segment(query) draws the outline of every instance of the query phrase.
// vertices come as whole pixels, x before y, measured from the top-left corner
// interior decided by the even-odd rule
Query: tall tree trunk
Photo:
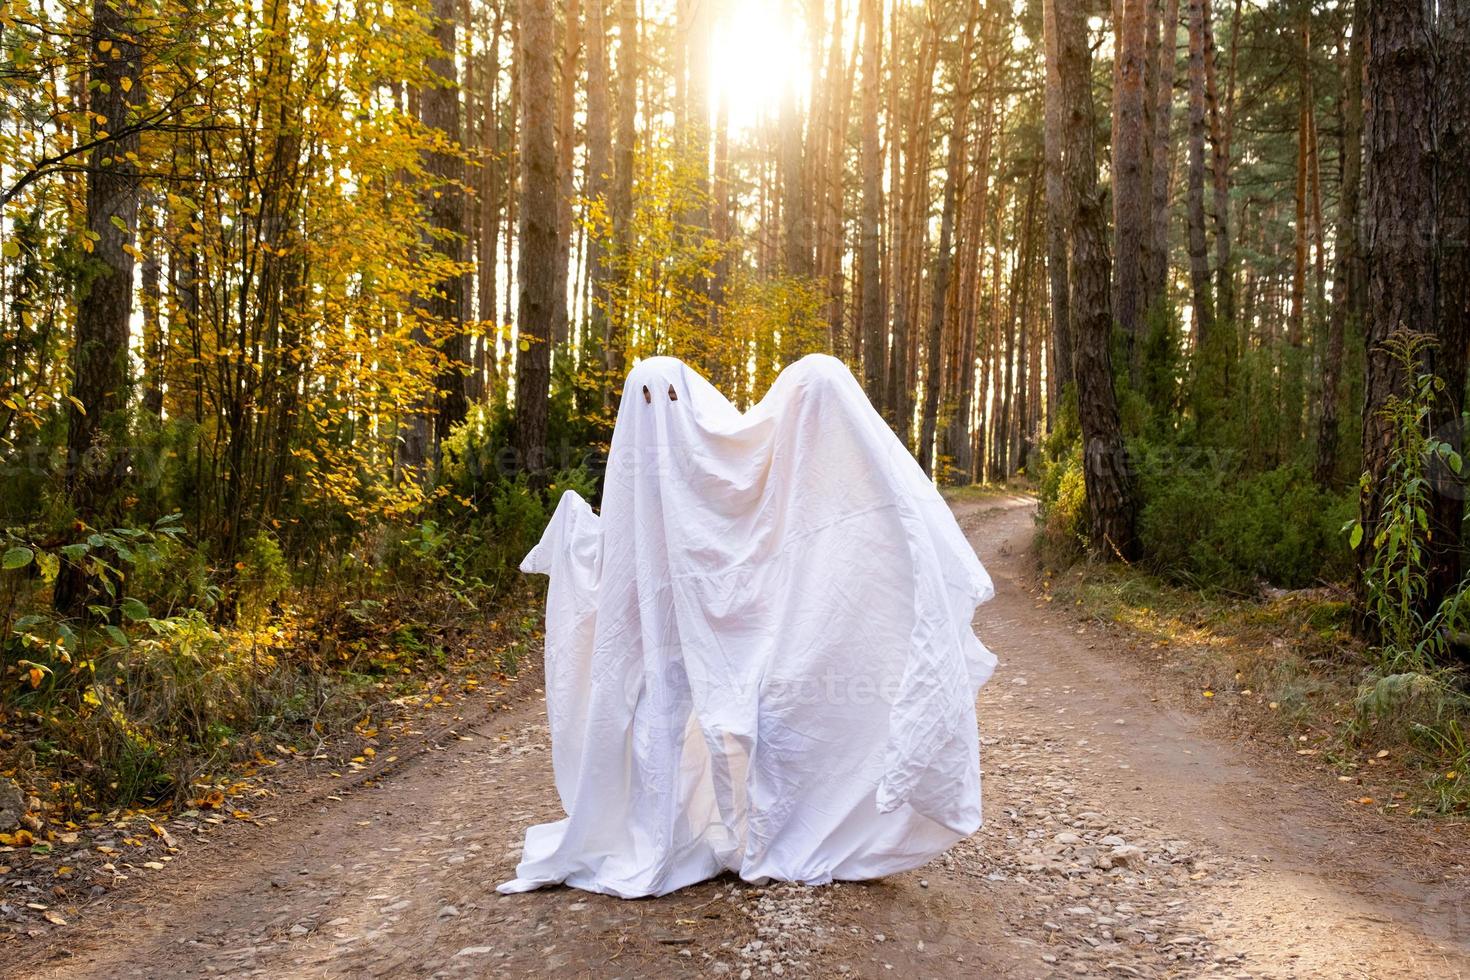
[[[455,0],[434,0],[435,36],[439,51],[430,61],[429,67],[443,82],[420,93],[421,120],[427,127],[438,130],[455,150],[428,154],[428,168],[436,185],[426,202],[433,235],[429,246],[455,264],[463,261],[463,160],[457,151],[461,132],[459,94],[456,63],[458,11]],[[468,334],[465,329],[466,283],[464,272],[457,270],[435,286],[426,305],[430,316],[445,336],[440,349],[446,360],[437,381],[440,401],[436,412],[433,455],[452,427],[463,421],[467,413],[466,366],[469,359]]]
[[[1165,0],[1158,55],[1152,168],[1152,245],[1150,256],[1153,266],[1150,277],[1158,298],[1167,302],[1169,255],[1169,208],[1173,149],[1172,128],[1173,101],[1178,52],[1179,0]]]
[[[861,146],[862,196],[859,241],[860,328],[864,385],[870,400],[881,412],[885,406],[884,393],[886,361],[886,313],[883,300],[880,264],[880,217],[882,213],[882,159],[880,153],[878,121],[882,67],[882,0],[861,0],[863,42],[861,106]]]
[[[556,276],[553,267],[558,254],[558,180],[554,113],[547,111],[555,96],[554,28],[555,6],[551,0],[522,0],[518,9],[520,19],[521,111],[523,122],[520,159],[522,195],[520,238],[518,335],[521,349],[517,357],[515,412],[516,448],[523,468],[535,474],[545,470],[551,344],[557,306],[566,299],[555,295]]]
[[[1346,335],[1349,323],[1357,321],[1361,311],[1361,259],[1358,233],[1363,131],[1363,1],[1354,0],[1348,54],[1343,71],[1343,93],[1340,110],[1342,138],[1341,147],[1342,171],[1333,288],[1333,305],[1329,319],[1327,348],[1323,364],[1322,397],[1314,477],[1322,487],[1332,487],[1338,459],[1340,390]]]
[[[1292,347],[1300,347],[1303,343],[1305,328],[1306,273],[1308,257],[1307,200],[1308,170],[1308,134],[1311,110],[1311,92],[1309,78],[1310,52],[1309,11],[1304,5],[1298,71],[1298,120],[1295,187],[1294,257],[1288,341]]]
[[[803,121],[798,108],[796,83],[792,81],[787,84],[780,106],[782,188],[781,204],[783,227],[783,270],[788,276],[811,277],[815,273],[812,244],[812,217],[805,179],[804,164],[806,159],[803,131]]]
[[[1210,0],[1204,0],[1201,23],[1210,141],[1212,149],[1211,167],[1212,171],[1215,236],[1217,313],[1228,331],[1235,332],[1234,318],[1235,314],[1229,209],[1229,181],[1230,151],[1218,92],[1212,9]],[[1226,355],[1233,356],[1233,344]]]
[[[1189,150],[1187,204],[1188,246],[1193,303],[1196,350],[1202,352],[1208,350],[1214,325],[1214,318],[1208,262],[1204,199],[1206,112],[1206,82],[1204,52],[1204,24],[1205,0],[1189,0]]]
[[[952,127],[947,139],[946,170],[939,242],[931,279],[931,306],[926,344],[927,366],[925,377],[925,395],[918,455],[925,474],[935,476],[935,441],[940,397],[942,361],[942,333],[949,290],[956,204],[964,158],[963,151],[968,125],[973,54],[979,0],[971,0],[962,42],[959,68],[952,101]]]
[[[934,75],[938,54],[938,18],[930,17],[920,46],[919,69],[912,77],[913,89],[903,130],[907,136],[903,157],[900,215],[901,223],[894,276],[895,286],[892,351],[888,380],[889,400],[894,416],[894,428],[905,445],[912,445],[916,358],[915,353],[922,266],[927,243],[928,186],[931,167],[930,153],[931,111]]]
[[[586,55],[587,59],[586,170],[586,193],[589,200],[605,203],[611,183],[612,148],[608,103],[609,86],[608,51],[606,32],[606,9],[608,0],[587,0]],[[607,306],[609,299],[608,282],[610,274],[607,262],[608,252],[603,234],[594,234],[587,237],[589,291],[589,300],[586,356],[601,355],[608,325]]]
[[[1122,0],[1123,18],[1119,30],[1116,125],[1113,158],[1116,221],[1114,255],[1117,299],[1116,320],[1125,337],[1128,375],[1135,387],[1138,383],[1145,325],[1148,230],[1148,205],[1151,188],[1151,161],[1145,81],[1148,40],[1148,0]]]
[[[564,0],[561,4],[564,19],[560,33],[556,127],[558,189],[556,258],[552,269],[554,293],[552,339],[554,348],[565,348],[570,338],[570,318],[567,301],[573,222],[575,126],[576,93],[581,45],[580,0]]]
[[[1363,253],[1367,271],[1366,364],[1362,446],[1366,477],[1360,503],[1365,542],[1372,543],[1377,531],[1394,435],[1382,412],[1389,398],[1405,390],[1406,380],[1384,343],[1397,330],[1423,331],[1435,322],[1435,160],[1433,31],[1428,4],[1385,0],[1365,0],[1365,93]],[[1372,546],[1358,549],[1362,566],[1371,560]],[[1364,623],[1372,634],[1375,625],[1370,621]]]
[[[1054,354],[1053,371],[1057,399],[1073,384],[1073,339],[1069,301],[1069,284],[1067,262],[1067,230],[1071,206],[1066,198],[1063,165],[1065,110],[1061,80],[1059,73],[1054,7],[1051,2],[1043,2],[1043,25],[1045,64],[1043,141],[1044,145],[1047,252],[1052,349]],[[1048,410],[1048,422],[1054,421],[1057,408],[1054,403]]]
[[[638,0],[619,0],[618,94],[616,144],[612,206],[614,248],[622,273],[624,295],[609,316],[604,340],[607,375],[604,391],[604,405],[610,408],[615,402],[626,368],[626,356],[631,324],[627,322],[630,314],[625,297],[630,284],[631,270],[627,265],[632,243],[633,190],[637,135],[636,126],[638,77],[640,73],[638,42]]]
[[[842,48],[840,28],[835,27],[828,70],[836,75],[830,82],[832,94],[827,113],[827,158],[824,170],[824,185],[816,196],[825,201],[824,233],[819,239],[826,280],[826,308],[829,348],[837,357],[848,357],[857,350],[845,331],[845,276],[843,262],[847,232],[845,219],[846,175],[846,142],[858,53],[856,43],[845,65],[840,55]],[[842,9],[840,1],[834,5],[834,16],[840,24]]]
[[[958,291],[960,322],[955,369],[958,401],[948,438],[957,477],[967,484],[975,479],[975,461],[972,428],[974,421],[976,377],[976,348],[982,274],[984,259],[983,245],[988,214],[995,106],[993,100],[986,98],[988,118],[981,124],[982,137],[977,143],[965,185],[966,232],[961,250],[964,271]],[[1065,262],[1065,238],[1061,260]]]
[[[159,206],[156,200],[143,205],[140,223],[140,245],[143,256],[140,275],[141,297],[143,392],[141,400],[142,410],[160,421],[163,415],[165,375],[165,354],[167,346],[162,319],[162,243],[159,224]]]
[[[1458,452],[1464,452],[1463,416],[1467,376],[1467,348],[1470,344],[1470,90],[1470,0],[1441,0],[1436,34],[1437,78],[1437,225],[1439,236],[1439,345],[1434,369],[1444,382],[1444,391],[1435,411],[1436,435]],[[1431,610],[1460,585],[1464,563],[1463,524],[1466,484],[1462,475],[1449,472],[1441,463],[1432,482],[1429,586]]]
[[[1053,3],[1058,49],[1058,67],[1063,87],[1068,135],[1065,160],[1071,211],[1072,250],[1070,272],[1076,344],[1074,364],[1084,449],[1084,474],[1089,514],[1089,536],[1093,551],[1106,558],[1134,559],[1138,552],[1134,490],[1117,410],[1110,355],[1109,265],[1103,204],[1097,187],[1091,61],[1086,19],[1081,0],[1046,0]]]
[[[498,249],[501,225],[501,187],[508,171],[504,163],[500,141],[501,97],[500,93],[502,10],[497,10],[491,25],[481,128],[480,214],[477,273],[478,316],[488,329],[482,328],[482,341],[476,353],[475,365],[477,374],[483,379],[496,367],[499,343],[498,278]],[[490,391],[493,397],[503,396],[503,391]]]
[[[96,118],[94,127],[109,134],[90,153],[86,184],[86,223],[92,242],[90,281],[78,303],[72,358],[71,406],[69,410],[65,485],[78,519],[91,525],[114,517],[129,465],[127,407],[129,379],[128,346],[132,304],[134,263],[133,252],[139,204],[139,180],[135,161],[139,143],[133,115],[142,95],[137,29],[111,0],[95,0],[89,45],[91,89],[89,110]],[[83,613],[87,600],[86,579],[79,566],[67,563],[56,583],[53,598],[57,610],[74,616]]]

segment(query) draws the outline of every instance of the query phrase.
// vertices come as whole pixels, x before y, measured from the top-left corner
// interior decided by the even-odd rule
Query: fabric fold
[[[997,662],[970,628],[975,607],[993,594],[991,582],[939,493],[875,411],[846,367],[834,358],[813,354],[784,369],[763,399],[743,415],[695,371],[673,358],[645,359],[628,376],[610,449],[601,516],[576,494],[567,493],[521,570],[550,575],[546,622],[546,690],[556,784],[567,818],[529,829],[516,879],[499,887],[507,893],[557,883],[627,897],[662,894],[729,869],[746,878],[817,882],[878,877],[921,865],[980,826],[980,777],[974,700]]]

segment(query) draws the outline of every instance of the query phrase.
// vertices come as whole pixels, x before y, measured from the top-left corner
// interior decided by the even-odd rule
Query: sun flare
[[[805,27],[788,4],[777,0],[745,0],[731,5],[713,27],[710,70],[711,88],[711,114],[717,114],[722,99],[728,107],[729,123],[732,130],[750,129],[776,114],[788,85],[795,85],[799,99],[809,81],[809,50]]]

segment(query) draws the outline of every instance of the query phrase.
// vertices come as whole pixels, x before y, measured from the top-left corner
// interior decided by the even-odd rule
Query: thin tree
[[[980,7],[979,0],[970,0],[961,46],[960,61],[952,99],[952,127],[947,138],[946,168],[939,242],[931,276],[931,304],[926,343],[927,361],[925,376],[925,392],[918,457],[926,475],[934,476],[935,438],[941,389],[942,351],[941,340],[949,291],[956,206],[962,173],[971,99],[971,81],[976,25]]]
[[[1173,153],[1172,124],[1174,90],[1178,56],[1179,0],[1165,0],[1157,52],[1158,57],[1155,89],[1153,156],[1151,172],[1152,185],[1152,246],[1150,250],[1151,271],[1149,276],[1152,294],[1159,300],[1167,301],[1167,286],[1169,259],[1170,196]]]
[[[636,125],[638,84],[640,70],[638,10],[637,0],[619,0],[618,91],[615,153],[611,209],[615,253],[621,260],[629,254],[632,245],[633,191],[637,136]],[[607,376],[604,389],[604,404],[610,408],[616,397],[616,388],[625,373],[627,343],[630,326],[627,322],[627,309],[613,310],[607,319],[604,348]],[[623,272],[625,277],[632,274],[626,263]]]
[[[1114,260],[1116,268],[1117,321],[1125,337],[1128,373],[1135,386],[1138,382],[1146,306],[1146,263],[1148,243],[1148,205],[1151,188],[1151,160],[1145,78],[1148,41],[1148,7],[1151,0],[1120,0],[1122,15],[1119,38],[1113,166],[1116,222],[1114,240]]]
[[[586,125],[586,193],[589,200],[604,206],[611,185],[612,147],[608,102],[609,84],[608,51],[606,33],[606,9],[608,0],[587,0],[586,56],[587,60]],[[604,235],[588,236],[589,323],[585,338],[590,352],[601,352],[608,325],[607,313],[609,270]]]
[[[883,297],[880,260],[880,217],[882,213],[882,160],[879,142],[879,91],[882,75],[882,6],[880,0],[863,0],[861,9],[862,21],[861,151],[860,159],[862,195],[859,239],[858,278],[861,294],[859,314],[864,384],[870,400],[879,410],[883,410],[886,360],[886,314]]]
[[[1073,382],[1073,347],[1070,318],[1067,260],[1067,223],[1070,207],[1065,197],[1063,154],[1065,120],[1060,79],[1058,73],[1054,8],[1051,2],[1043,2],[1044,57],[1045,61],[1043,138],[1044,150],[1047,256],[1052,344],[1054,362],[1053,381],[1057,399]],[[1054,405],[1048,414],[1049,421],[1056,415]]]
[[[1230,149],[1217,84],[1217,55],[1214,40],[1211,0],[1204,0],[1201,21],[1206,100],[1211,150],[1211,165],[1214,209],[1217,312],[1227,329],[1234,331],[1235,302],[1234,298],[1229,207],[1230,194],[1229,187]]]
[[[1189,52],[1189,153],[1187,183],[1187,242],[1193,305],[1193,319],[1196,350],[1203,352],[1209,350],[1214,317],[1208,261],[1204,198],[1206,114],[1206,81],[1204,51],[1204,24],[1205,0],[1189,0],[1188,14]]]
[[[574,165],[576,138],[576,94],[582,43],[580,0],[565,0],[560,5],[562,12],[558,65],[558,88],[556,98],[556,133],[558,188],[557,255],[552,269],[554,277],[553,291],[560,299],[553,304],[554,314],[552,333],[553,345],[558,348],[567,347],[570,337],[570,323],[567,296],[573,232]]]
[[[1327,347],[1323,361],[1322,394],[1314,477],[1324,487],[1332,486],[1339,453],[1339,412],[1345,340],[1349,324],[1357,321],[1361,311],[1362,275],[1358,228],[1362,165],[1363,119],[1362,71],[1363,67],[1363,2],[1354,0],[1347,56],[1344,63],[1339,114],[1341,118],[1341,183],[1334,265],[1333,304],[1328,323]]]

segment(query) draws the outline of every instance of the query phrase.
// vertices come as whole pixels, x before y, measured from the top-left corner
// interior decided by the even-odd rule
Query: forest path
[[[732,976],[1043,977],[1047,976],[1470,977],[1470,902],[1464,829],[1389,819],[1347,800],[1344,788],[1214,734],[1208,715],[1170,708],[1164,666],[1036,598],[1025,586],[1034,527],[1030,500],[957,503],[956,513],[996,581],[997,597],[978,611],[977,631],[1002,662],[980,699],[986,827],[925,869],[873,883],[757,888],[723,877],[657,900],[623,901],[560,888],[503,898],[492,889],[512,873],[524,826],[557,818],[543,708],[534,696],[463,733],[370,787],[312,799],[288,820],[242,834],[227,847],[201,846],[8,967],[36,977]]]

